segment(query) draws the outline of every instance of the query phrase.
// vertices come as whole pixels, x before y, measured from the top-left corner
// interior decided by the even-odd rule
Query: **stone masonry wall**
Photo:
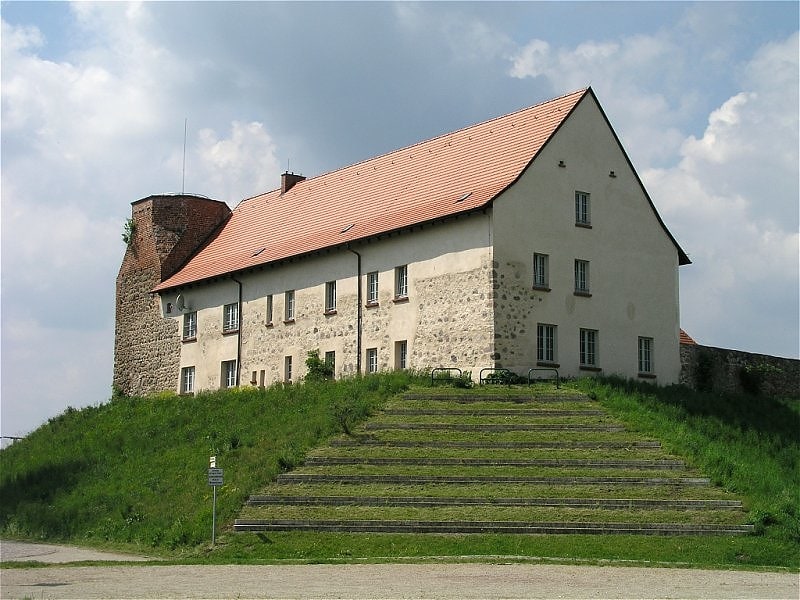
[[[481,267],[465,272],[447,273],[427,278],[413,278],[413,265],[409,266],[411,282],[408,301],[394,302],[390,285],[382,286],[377,306],[363,307],[362,352],[362,374],[368,370],[365,355],[368,348],[377,348],[379,370],[393,369],[395,365],[395,342],[408,341],[407,367],[421,369],[456,366],[466,370],[492,365],[492,313],[491,262],[487,259]],[[283,322],[283,294],[273,296],[273,324],[266,324],[266,299],[245,302],[242,321],[242,363],[241,384],[251,384],[254,370],[258,383],[263,369],[267,384],[283,380],[283,358],[292,354],[295,380],[304,375],[306,352],[318,348],[323,359],[326,351],[336,351],[336,376],[355,375],[357,346],[357,294],[344,291],[352,289],[352,285],[346,286],[340,281],[336,314],[324,315],[324,284],[296,291],[295,322],[287,324]]]
[[[177,270],[188,258],[229,215],[230,211],[224,203],[192,196],[153,196],[132,204],[132,217],[135,227],[133,238],[126,251],[116,282],[116,312],[113,386],[116,392],[131,395],[140,395],[174,388],[179,374],[180,340],[177,322],[162,316],[158,296],[149,294],[152,288]]]
[[[681,344],[681,383],[697,390],[721,392],[752,392],[757,391],[765,395],[781,395],[797,397],[800,392],[800,360],[692,344]],[[741,372],[749,366],[750,374]]]

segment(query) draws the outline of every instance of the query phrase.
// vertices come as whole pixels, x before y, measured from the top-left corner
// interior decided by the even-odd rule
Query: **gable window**
[[[589,261],[576,259],[574,265],[574,271],[575,293],[581,295],[589,295]]]
[[[378,304],[378,271],[376,271],[367,273],[367,305],[374,305]]]
[[[640,375],[648,375],[653,373],[653,338],[645,337],[638,337],[638,370]]]
[[[395,343],[395,368],[401,370],[407,368],[407,351],[408,347],[407,340],[403,340]]]
[[[190,366],[181,368],[181,394],[189,394],[194,392],[195,384],[195,366]]]
[[[325,313],[330,314],[336,312],[336,281],[330,281],[325,284]]]
[[[533,266],[533,288],[544,290],[549,290],[549,256],[545,254],[534,253]]]
[[[537,361],[541,363],[555,364],[556,360],[556,326],[547,324],[537,324]]]
[[[590,202],[590,194],[585,192],[575,191],[575,222],[577,226],[589,227],[591,225]]]
[[[589,329],[580,329],[579,342],[579,361],[581,367],[586,367],[593,368],[597,367],[597,351],[598,331]]]
[[[367,358],[367,373],[376,373],[378,370],[378,359],[377,348],[371,348],[366,350]]]
[[[284,361],[284,381],[291,383],[293,375],[293,361],[292,356],[285,356]]]
[[[273,321],[273,295],[271,294],[266,297],[266,325],[272,325]]]
[[[222,361],[221,370],[222,388],[231,388],[237,385],[237,360],[230,360],[228,361]]]
[[[223,313],[223,332],[233,332],[239,330],[239,307],[238,303],[232,303],[224,306]]]
[[[395,268],[395,299],[408,299],[408,274],[407,265],[403,265]]]
[[[289,290],[285,292],[284,322],[290,322],[294,321],[295,317],[295,290]]]
[[[183,341],[190,341],[196,339],[197,331],[197,313],[194,311],[183,314]]]

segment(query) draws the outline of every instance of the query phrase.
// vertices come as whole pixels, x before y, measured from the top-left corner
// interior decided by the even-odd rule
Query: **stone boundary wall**
[[[696,390],[705,391],[747,393],[782,396],[798,396],[800,392],[800,360],[692,344],[680,344],[681,362],[681,375],[680,382]]]

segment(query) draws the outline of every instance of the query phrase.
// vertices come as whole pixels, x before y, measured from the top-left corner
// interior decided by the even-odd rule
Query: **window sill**
[[[589,223],[584,223],[576,222],[575,225],[576,227],[588,229],[592,229],[592,225]]]
[[[580,365],[578,369],[584,371],[597,372],[601,372],[602,368],[594,366],[588,365]]]
[[[239,333],[239,329],[238,328],[234,329],[223,330],[222,335],[225,336],[230,335],[234,335]]]
[[[639,372],[638,375],[639,378],[648,379],[656,379],[657,377],[655,374],[651,373],[643,372]]]
[[[293,324],[295,323],[295,319],[293,318],[289,319],[286,319],[282,322],[286,325]]]
[[[194,391],[181,391],[179,394],[179,396],[184,397],[190,397],[195,395]]]
[[[550,292],[552,288],[545,286],[533,285],[532,288],[534,290],[546,292]]]
[[[272,321],[268,321],[270,322],[265,323],[265,327],[270,328],[274,327],[274,323]]]
[[[543,361],[537,361],[536,365],[539,367],[550,368],[560,368],[560,364],[559,363]]]
[[[193,337],[188,337],[182,338],[182,343],[192,343],[197,341],[197,337],[195,336],[191,336]]]
[[[330,316],[338,314],[336,309],[328,309],[330,310],[325,310],[323,314],[326,316]]]
[[[368,302],[365,304],[365,308],[375,308],[379,306],[379,303],[377,302]]]
[[[588,291],[579,290],[575,290],[574,293],[575,296],[584,297],[588,297],[586,298],[592,297],[592,294]]]
[[[393,298],[393,302],[397,304],[409,302],[409,297],[407,296],[397,296]]]

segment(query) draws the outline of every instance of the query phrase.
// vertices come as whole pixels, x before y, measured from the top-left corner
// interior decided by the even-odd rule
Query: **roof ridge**
[[[545,105],[558,102],[570,96],[587,93],[591,88],[587,86],[559,96],[497,116],[428,138],[379,154],[306,178],[303,182],[308,182],[368,163],[398,153],[451,136],[463,133],[471,129],[487,125],[493,122],[508,118],[521,113],[541,107]],[[237,205],[237,207],[244,202],[268,195],[281,188],[276,188],[242,199]]]

